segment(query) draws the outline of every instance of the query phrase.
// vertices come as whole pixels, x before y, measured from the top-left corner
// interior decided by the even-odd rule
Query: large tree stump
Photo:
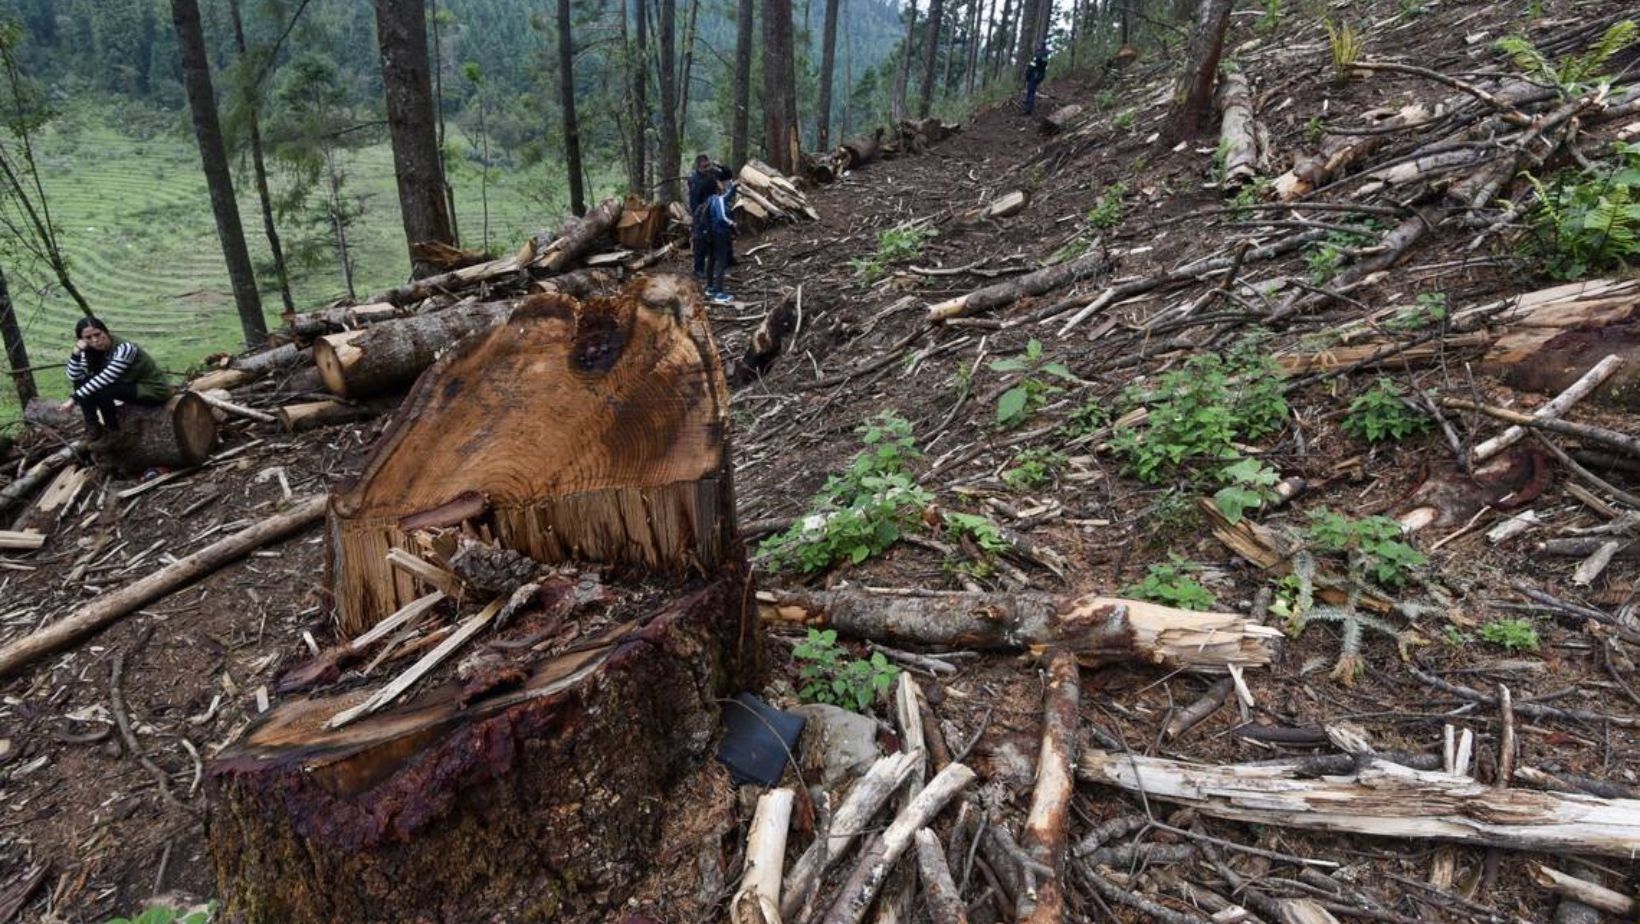
[[[119,430],[111,433],[96,449],[99,463],[126,471],[137,471],[158,466],[177,468],[196,465],[205,460],[216,440],[217,426],[210,407],[198,394],[183,390],[161,405],[123,404],[118,407]],[[33,425],[51,428],[71,437],[84,432],[83,419],[78,407],[63,412],[58,402],[34,398],[25,409],[25,421]]]
[[[388,549],[425,553],[456,528],[559,569],[580,569],[581,577],[543,576],[532,598],[550,612],[598,569],[625,607],[602,616],[565,604],[552,616],[521,614],[497,631],[525,634],[531,641],[496,638],[487,628],[451,657],[501,661],[500,669],[483,668],[504,682],[448,679],[409,701],[346,722],[386,681],[385,671],[368,685],[281,703],[210,765],[210,848],[228,920],[255,922],[332,921],[609,921],[654,855],[673,787],[707,754],[717,730],[719,700],[742,686],[757,658],[757,624],[745,559],[734,522],[727,446],[727,387],[696,288],[677,277],[638,278],[616,297],[532,296],[503,322],[453,348],[420,379],[354,484],[332,498],[329,530],[334,592],[342,634],[353,638],[426,590],[421,578],[393,571],[384,559]],[[542,622],[580,634],[544,652]]]

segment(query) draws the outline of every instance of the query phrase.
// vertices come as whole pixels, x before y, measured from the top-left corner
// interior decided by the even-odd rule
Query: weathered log
[[[1615,355],[1608,355],[1559,395],[1533,412],[1532,416],[1538,419],[1557,418],[1596,389],[1623,365],[1622,357]],[[1474,462],[1485,461],[1523,438],[1527,431],[1519,426],[1512,426],[1502,433],[1475,446],[1471,455]]]
[[[378,415],[382,409],[368,404],[357,404],[326,400],[322,401],[297,403],[281,407],[277,413],[278,420],[287,432],[303,432],[307,430],[368,420]]]
[[[407,307],[385,302],[373,302],[360,305],[340,305],[296,315],[289,320],[288,327],[291,335],[303,339],[354,329],[383,321],[405,316]]]
[[[1537,884],[1559,895],[1570,898],[1589,906],[1619,917],[1632,918],[1636,904],[1634,899],[1624,894],[1538,863],[1531,863],[1530,868],[1532,877]]]
[[[573,217],[567,220],[556,239],[542,247],[538,238],[525,248],[535,250],[536,255],[526,263],[549,274],[563,273],[599,240],[612,232],[621,215],[623,207],[619,200],[610,199],[603,202],[578,218]]]
[[[243,370],[228,368],[222,368],[207,372],[189,381],[188,388],[194,391],[223,390],[231,390],[251,381],[256,377],[254,373]]]
[[[1225,152],[1221,181],[1226,188],[1237,188],[1254,178],[1257,173],[1258,151],[1255,139],[1251,92],[1245,75],[1239,72],[1226,74],[1218,89],[1218,105],[1222,113],[1219,150]]]
[[[1064,919],[1066,834],[1069,807],[1074,788],[1073,768],[1076,760],[1080,695],[1079,670],[1076,658],[1065,649],[1049,649],[1044,658],[1046,677],[1044,697],[1044,722],[1033,797],[1023,836],[1022,848],[1037,863],[1054,871],[1051,879],[1038,883],[1035,896],[1020,895],[1017,920],[1023,924],[1054,924]]]
[[[364,329],[326,336],[315,341],[311,350],[326,388],[338,396],[356,399],[390,394],[407,388],[438,356],[464,338],[498,324],[527,299],[471,303],[441,311],[379,323]],[[612,277],[600,271],[591,270],[546,280],[542,286],[552,292],[576,295],[600,291],[612,284]]]
[[[928,320],[938,322],[1004,306],[1024,297],[1039,295],[1108,271],[1109,261],[1102,249],[1097,248],[1091,252],[1075,259],[1051,266],[932,305],[928,310]]]
[[[658,203],[648,202],[629,194],[615,225],[615,238],[621,247],[636,250],[650,250],[657,245],[666,220],[666,209]]]
[[[1440,398],[1439,403],[1444,407],[1477,412],[1496,419],[1534,429],[1539,429],[1576,437],[1640,458],[1640,437],[1603,427],[1560,420],[1555,418],[1540,418],[1508,409],[1478,404],[1459,398]]]
[[[1414,769],[1374,759],[1352,777],[1301,778],[1292,764],[1201,765],[1159,758],[1091,751],[1079,760],[1078,777],[1083,781],[1144,793],[1147,799],[1191,806],[1202,815],[1259,824],[1391,837],[1451,841],[1529,851],[1587,853],[1632,857],[1640,850],[1640,801],[1495,788],[1468,777]]]
[[[17,551],[30,551],[39,549],[45,544],[46,538],[45,534],[34,530],[0,530],[0,550]]]
[[[849,170],[858,169],[876,159],[879,155],[882,137],[884,133],[883,129],[877,128],[869,135],[864,135],[846,140],[840,145],[839,152],[845,156],[842,160],[843,168]]]
[[[226,918],[242,922],[467,920],[605,922],[614,919],[642,873],[660,861],[660,825],[676,803],[676,785],[709,751],[716,737],[719,699],[745,683],[732,649],[744,604],[746,572],[737,564],[680,585],[673,597],[634,620],[587,630],[585,637],[563,653],[530,663],[513,682],[473,694],[459,680],[425,691],[414,700],[337,729],[323,729],[325,720],[370,694],[369,689],[280,703],[206,767],[210,854]]]
[[[505,324],[456,346],[422,377],[366,463],[358,482],[333,501],[329,549],[338,619],[344,635],[356,635],[426,591],[418,580],[385,564],[389,548],[415,552],[413,529],[457,525],[469,512],[444,523],[411,520],[475,496],[487,501],[472,522],[489,526],[500,545],[546,563],[572,559],[625,565],[670,575],[715,571],[731,550],[732,505],[726,474],[727,389],[696,287],[677,276],[639,277],[617,296],[579,300],[558,293],[525,299]]]
[[[1201,672],[1224,672],[1228,665],[1258,666],[1270,663],[1280,631],[1234,614],[1184,611],[1143,601],[1087,596],[1071,598],[1035,593],[1004,594],[956,593],[925,597],[881,596],[853,589],[806,593],[783,592],[759,594],[760,615],[765,621],[830,627],[843,634],[882,641],[989,650],[1044,650],[1058,646],[1071,652],[1085,666],[1119,663],[1150,664]]]
[[[1085,110],[1081,104],[1069,104],[1056,109],[1042,120],[1041,125],[1043,133],[1052,135],[1063,133],[1071,128],[1080,118]]]
[[[287,343],[274,348],[247,354],[233,358],[230,362],[228,368],[258,376],[279,370],[297,368],[312,364],[315,359],[311,351],[294,343]]]
[[[853,787],[834,815],[828,836],[811,844],[793,866],[782,893],[781,913],[784,919],[795,920],[809,892],[837,860],[844,856],[872,819],[924,759],[922,754],[900,752],[880,758]]]
[[[8,676],[34,659],[59,649],[202,577],[266,544],[285,538],[318,521],[324,514],[325,497],[304,500],[288,512],[277,514],[214,542],[131,584],[97,598],[41,629],[0,648],[0,677]]]
[[[871,848],[862,854],[823,920],[825,924],[859,924],[889,873],[911,843],[915,832],[929,825],[947,803],[971,783],[976,775],[965,764],[953,763],[940,772],[913,800],[902,809],[887,829],[876,838]]]
[[[20,476],[0,490],[0,513],[31,495],[58,471],[74,460],[76,453],[84,448],[84,442],[74,442],[64,446],[37,462]]]
[[[788,788],[778,788],[763,794],[759,799],[750,830],[743,867],[742,886],[731,901],[730,914],[732,924],[779,924],[782,916],[778,913],[785,848],[795,792]]]

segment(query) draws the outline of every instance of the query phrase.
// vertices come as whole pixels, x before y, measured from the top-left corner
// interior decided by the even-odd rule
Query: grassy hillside
[[[111,119],[69,119],[41,140],[44,180],[76,282],[98,313],[118,332],[142,343],[176,374],[210,352],[241,349],[240,330],[196,149],[190,139],[173,133],[139,140],[107,127]],[[345,155],[348,191],[362,198],[363,212],[350,232],[360,297],[403,280],[408,270],[398,210],[390,149],[383,143]],[[550,165],[525,174],[492,174],[489,195],[490,248],[511,250],[529,231],[558,224],[564,213],[561,178],[544,176]],[[59,363],[72,345],[72,326],[79,313],[76,304],[46,283],[45,273],[7,268],[34,364]],[[299,307],[313,307],[345,295],[342,277],[330,250],[322,250],[323,264],[299,270],[292,287]],[[483,214],[478,173],[464,168],[454,178],[463,243],[471,248],[482,245]],[[270,261],[257,206],[249,181],[239,183],[241,212],[253,258],[260,269]],[[261,279],[262,296],[270,327],[277,325],[281,302],[271,278]],[[36,375],[48,395],[67,394],[61,371],[51,368]],[[319,234],[290,223],[280,228],[290,250],[302,237]],[[0,394],[0,422],[16,415],[15,396]],[[615,192],[612,179],[598,185],[600,195]]]

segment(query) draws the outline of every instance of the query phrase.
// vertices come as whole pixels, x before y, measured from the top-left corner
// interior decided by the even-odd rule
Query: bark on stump
[[[605,921],[656,857],[657,837],[673,788],[708,754],[716,733],[719,699],[744,685],[755,665],[758,631],[743,548],[735,534],[726,431],[728,390],[696,288],[675,276],[638,278],[617,296],[579,300],[558,293],[526,299],[503,323],[454,347],[422,377],[355,484],[332,498],[329,529],[335,595],[344,636],[354,636],[426,590],[384,562],[388,548],[417,552],[428,537],[455,526],[542,561],[608,565],[614,583],[642,575],[665,586],[664,602],[625,623],[595,630],[556,657],[527,663],[523,682],[464,699],[458,681],[333,729],[326,723],[374,694],[378,686],[281,703],[208,768],[211,854],[227,918],[238,921]]]

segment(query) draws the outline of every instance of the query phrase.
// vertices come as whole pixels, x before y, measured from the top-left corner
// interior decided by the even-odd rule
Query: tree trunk
[[[923,65],[918,112],[919,118],[927,118],[931,110],[934,84],[943,19],[945,0],[931,0],[925,38]]]
[[[725,457],[718,435],[726,409],[721,370],[700,311],[677,276],[640,277],[615,297],[594,296],[583,301],[557,293],[530,297],[512,313],[507,325],[465,340],[422,377],[366,465],[355,487],[334,502],[330,550],[340,625],[349,636],[365,630],[422,593],[410,577],[392,572],[383,560],[388,548],[417,548],[403,525],[411,517],[430,517],[465,497],[482,497],[486,519],[501,545],[540,561],[578,560],[630,565],[661,573],[715,572],[731,553]],[[543,464],[555,455],[574,455],[574,464]],[[663,440],[634,439],[644,434],[668,434]]]
[[[1213,98],[1224,42],[1235,0],[1200,0],[1197,19],[1186,51],[1185,68],[1178,97],[1182,101],[1173,116],[1172,133],[1176,141],[1194,141],[1207,131],[1213,111]]]
[[[648,199],[648,129],[651,118],[648,102],[648,18],[645,0],[633,0],[636,34],[632,81],[634,124],[633,193]]]
[[[685,30],[683,57],[680,68],[678,117],[680,144],[688,125],[688,112],[690,99],[691,77],[697,40],[698,18],[701,0],[690,0],[689,13]]]
[[[322,337],[313,343],[314,360],[327,389],[338,396],[356,400],[403,391],[433,362],[439,352],[448,349],[464,337],[487,328],[504,319],[514,306],[510,301],[484,302],[377,324],[367,328]]]
[[[829,150],[833,87],[835,80],[836,41],[840,0],[825,0],[821,66],[818,104],[816,149],[823,152]],[[845,87],[845,96],[853,87]]]
[[[972,96],[976,87],[976,75],[978,71],[982,29],[983,0],[971,0],[971,8],[966,51],[966,67],[963,81],[966,95]],[[994,10],[994,0],[990,4]]]
[[[102,447],[98,449],[99,463],[125,471],[139,471],[156,465],[178,468],[196,465],[205,460],[216,438],[216,422],[207,403],[196,393],[183,390],[161,405],[123,404],[118,407],[119,430],[110,433]],[[76,437],[84,425],[78,407],[64,413],[57,402],[37,398],[24,409],[25,420],[36,425],[49,426]]]
[[[294,433],[330,426],[359,422],[376,416],[384,409],[368,405],[352,404],[329,400],[286,405],[277,412],[278,421],[286,431]]]
[[[436,122],[433,110],[424,5],[416,0],[374,0],[384,93],[407,250],[420,241],[456,244],[444,191],[442,161],[437,141]],[[415,257],[412,249],[409,256],[413,264]]]
[[[10,294],[8,282],[3,267],[0,267],[0,343],[4,348],[6,366],[18,398],[18,407],[25,407],[38,393],[21,329]]]
[[[658,51],[658,77],[660,97],[660,157],[657,180],[660,184],[660,199],[664,202],[680,201],[679,168],[682,159],[679,136],[676,58],[676,0],[658,0],[659,6],[657,37]]]
[[[1023,297],[1041,294],[1103,272],[1108,268],[1108,257],[1098,248],[1084,256],[985,287],[935,304],[928,309],[928,320],[937,322],[1003,306]]]
[[[1013,80],[1023,81],[1025,71],[1033,58],[1036,48],[1036,24],[1041,14],[1042,5],[1049,0],[1024,0],[1019,11],[1015,56],[1013,64]]]
[[[576,114],[573,64],[574,56],[570,0],[557,0],[557,13],[559,88],[565,159],[572,213],[576,216],[584,215],[587,210],[585,191],[583,185],[582,162],[578,123]]]
[[[745,161],[749,155],[750,93],[756,5],[754,0],[739,0],[736,19],[736,44],[734,64],[733,108],[731,132],[731,163],[737,166]]]
[[[259,122],[260,86],[249,88],[253,98],[247,101],[247,126],[253,171],[265,236],[268,242],[284,310],[288,315],[296,310],[289,283],[288,271],[275,221],[272,198],[268,183]],[[240,0],[231,0],[229,6],[236,46],[241,60],[248,60],[248,50],[243,27]]]
[[[266,336],[267,330],[234,194],[230,170],[217,113],[197,0],[171,0],[182,71],[218,233],[233,290],[246,346],[257,346]]]
[[[795,176],[801,147],[797,119],[795,88],[796,84],[792,23],[791,0],[763,0],[763,71],[765,122],[765,145],[768,162],[783,174]]]
[[[897,123],[907,115],[906,96],[911,63],[915,54],[916,25],[918,20],[917,0],[909,0],[907,11],[908,19],[901,57],[896,68],[890,115],[892,123]]]
[[[1012,28],[1013,18],[1015,14],[1014,0],[1004,0],[1000,17],[992,19],[989,80],[994,81],[998,77],[1009,52],[1012,48],[1013,33]],[[993,1],[993,13],[996,8]]]

